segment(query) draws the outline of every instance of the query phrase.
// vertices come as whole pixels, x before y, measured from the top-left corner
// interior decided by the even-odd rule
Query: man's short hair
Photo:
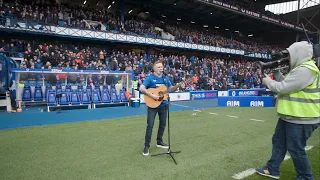
[[[155,64],[152,65],[156,66],[154,65],[159,64],[161,63],[163,66],[163,62],[159,60],[153,63]]]

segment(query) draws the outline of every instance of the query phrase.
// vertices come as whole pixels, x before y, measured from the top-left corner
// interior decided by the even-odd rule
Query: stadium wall
[[[198,91],[173,93],[169,93],[171,102],[172,101],[179,101],[200,100],[204,100],[217,99],[218,101],[218,106],[221,107],[230,107],[234,106],[243,107],[274,107],[274,97],[272,96],[259,96],[259,92],[263,92],[267,91],[266,89],[262,88],[260,89],[239,89],[224,91]],[[144,100],[144,95],[140,93],[140,103],[145,103]],[[138,91],[136,91],[135,95],[139,95]]]

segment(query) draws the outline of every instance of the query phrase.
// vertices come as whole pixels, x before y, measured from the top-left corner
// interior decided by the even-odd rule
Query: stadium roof
[[[320,31],[320,5],[316,5],[318,6],[314,6],[300,10],[300,15],[299,13],[300,18],[299,19],[299,23],[303,23],[307,29],[312,30],[310,31],[316,33],[314,32]],[[298,11],[293,11],[282,16],[286,19],[291,20],[296,20],[298,15]]]
[[[289,13],[295,11],[296,11],[300,8],[301,9],[305,9],[311,7],[316,6],[320,4],[320,0],[316,0],[306,1],[308,2],[295,0],[293,1],[281,3],[271,4],[266,6],[265,9],[276,14],[284,14]],[[300,2],[300,6],[299,4]]]
[[[318,0],[301,0],[300,2],[300,6],[299,23],[303,23],[307,29],[314,33],[318,31],[320,31],[320,20],[319,22],[320,16],[320,1]],[[298,12],[298,1],[296,0],[256,0],[256,2],[259,2],[260,6],[265,6],[265,9],[280,15],[285,19],[290,21],[297,22]]]
[[[203,28],[205,24],[210,28],[220,27],[217,29],[224,32],[222,33],[235,32],[235,36],[239,34],[246,38],[250,34],[254,35],[252,38],[262,39],[262,37],[269,37],[265,40],[272,40],[272,43],[282,43],[286,41],[293,42],[295,39],[296,31],[275,24],[269,23],[250,17],[244,15],[240,15],[233,12],[200,2],[197,0],[134,0],[136,1],[128,0],[124,0],[124,13],[128,14],[129,12],[142,18],[161,20],[165,22],[187,24]],[[83,4],[94,7],[100,6],[101,7],[109,8],[108,10],[112,12],[119,11],[121,5],[120,0],[60,0],[64,2],[79,4]],[[257,0],[257,7],[262,4],[267,2],[269,3],[285,2],[280,0],[269,1],[265,0]],[[244,0],[240,2],[251,2],[248,0]],[[281,41],[277,42],[276,41],[281,39]]]

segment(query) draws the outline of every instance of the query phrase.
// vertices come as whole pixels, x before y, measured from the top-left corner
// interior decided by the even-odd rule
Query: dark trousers
[[[155,118],[157,113],[158,113],[159,119],[159,124],[157,138],[157,143],[163,142],[161,141],[164,139],[162,139],[165,129],[166,125],[167,113],[167,105],[164,106],[156,108],[149,108],[148,106],[147,113],[147,125],[145,139],[145,147],[150,147],[150,145],[152,134]]]
[[[305,150],[306,143],[308,139],[311,135],[313,131],[319,127],[319,124],[296,124],[287,122],[281,119],[279,119],[276,127],[275,132],[272,138],[272,142],[273,146],[272,151],[272,155],[270,159],[267,164],[268,170],[273,174],[280,175],[280,165],[284,159],[287,151],[289,152],[293,161],[298,176],[302,177],[308,180],[314,180],[314,178],[311,170],[311,166],[309,161],[308,156]]]
[[[17,109],[16,106],[16,102],[14,98],[12,90],[9,91],[10,96],[11,106],[12,106],[12,110],[16,110]]]

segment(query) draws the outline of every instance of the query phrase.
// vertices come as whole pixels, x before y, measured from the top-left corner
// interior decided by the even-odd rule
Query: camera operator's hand
[[[265,74],[265,76],[262,80],[262,83],[265,85],[269,84],[272,80],[273,81],[270,76]]]
[[[274,69],[276,70],[271,70],[271,73],[275,74],[276,73],[281,73],[280,69]]]

